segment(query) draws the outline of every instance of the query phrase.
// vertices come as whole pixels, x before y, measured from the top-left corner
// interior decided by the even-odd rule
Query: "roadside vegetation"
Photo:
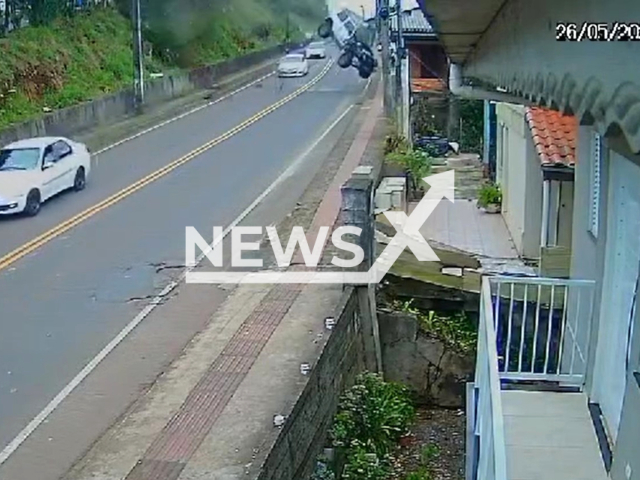
[[[357,377],[355,385],[343,394],[330,431],[331,457],[320,457],[311,480],[334,480],[338,478],[349,480],[435,480],[442,474],[441,446],[425,439],[425,430],[440,422],[416,407],[409,389],[400,384],[384,381],[378,374],[364,373]],[[450,470],[446,464],[444,470]]]
[[[2,24],[28,25],[7,32],[0,28],[0,129],[38,116],[51,110],[63,108],[113,92],[130,85],[133,79],[132,34],[128,0],[116,0],[117,8],[97,6],[74,11],[68,8],[69,2],[62,0],[44,2],[33,0],[8,0],[9,15]],[[288,41],[297,41],[323,17],[325,7],[312,0],[194,0],[186,7],[182,0],[142,0],[143,28],[147,69],[149,73],[170,71],[179,68],[190,68],[218,62]]]
[[[384,147],[385,161],[390,164],[398,166],[404,169],[410,178],[411,190],[417,192],[424,190],[424,183],[422,179],[430,174],[432,168],[433,160],[429,153],[423,150],[412,146],[405,137],[395,134],[386,136]]]

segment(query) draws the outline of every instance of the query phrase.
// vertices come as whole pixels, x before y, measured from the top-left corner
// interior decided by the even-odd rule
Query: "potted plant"
[[[502,193],[499,185],[492,183],[487,183],[479,190],[478,206],[484,209],[488,213],[498,213],[501,211]]]

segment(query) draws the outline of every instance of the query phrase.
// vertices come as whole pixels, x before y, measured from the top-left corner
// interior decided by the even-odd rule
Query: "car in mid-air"
[[[84,190],[91,168],[91,154],[86,146],[63,137],[39,137],[17,141],[0,149],[0,215],[23,213],[28,216],[38,215],[42,203],[61,192],[71,189],[78,191]]]
[[[309,72],[309,64],[304,53],[290,53],[281,59],[278,65],[277,70],[279,77],[299,77],[306,76]]]
[[[312,42],[307,46],[306,51],[306,57],[310,59],[319,58],[317,59],[322,59],[326,58],[326,50],[324,42]]]
[[[361,78],[367,79],[371,76],[377,65],[377,61],[370,46],[372,34],[370,26],[348,8],[329,14],[318,28],[317,33],[320,38],[325,39],[331,38],[341,50],[337,63],[340,68],[356,67]]]

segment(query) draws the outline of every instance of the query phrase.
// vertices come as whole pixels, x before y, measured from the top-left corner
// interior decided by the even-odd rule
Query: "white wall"
[[[531,134],[525,119],[525,109],[521,106],[501,103],[496,106],[498,128],[497,163],[497,180],[503,191],[503,200],[502,211],[505,222],[519,253],[528,258],[535,258],[539,256],[539,247],[542,197],[542,177],[540,164],[531,139]]]

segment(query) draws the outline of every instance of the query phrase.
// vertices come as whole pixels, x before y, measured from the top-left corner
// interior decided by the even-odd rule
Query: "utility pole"
[[[136,110],[140,110],[144,103],[144,70],[143,57],[142,26],[140,0],[132,0],[133,41],[134,63],[134,84],[135,104]]]
[[[404,131],[404,115],[402,75],[402,62],[404,46],[402,22],[402,5],[401,0],[396,0],[396,20],[397,30],[395,68],[396,83],[395,87],[395,99],[397,108],[398,120],[398,124],[402,133],[406,134]]]
[[[393,103],[390,96],[390,87],[389,76],[390,72],[389,63],[390,58],[389,43],[389,21],[388,16],[385,18],[379,18],[379,26],[380,30],[379,34],[380,38],[380,42],[382,49],[381,53],[382,59],[383,82],[384,92],[384,101],[385,115],[389,116],[391,113],[391,107]],[[379,17],[380,12],[384,9],[388,14],[389,6],[389,0],[377,0],[378,5],[376,15]]]

